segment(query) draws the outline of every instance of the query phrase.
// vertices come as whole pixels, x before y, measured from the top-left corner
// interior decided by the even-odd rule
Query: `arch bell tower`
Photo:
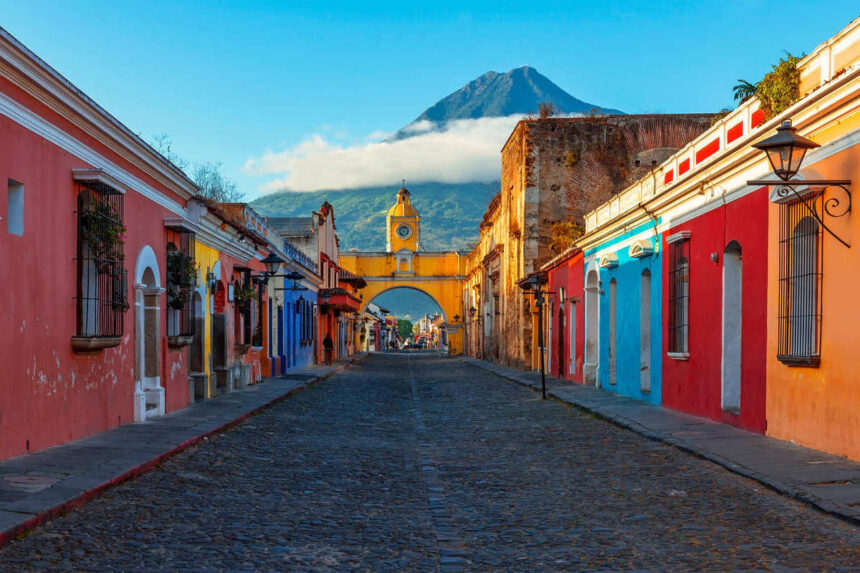
[[[389,210],[387,216],[387,252],[396,252],[407,250],[413,252],[418,250],[420,242],[420,217],[417,211],[411,204],[411,193],[403,186],[397,193],[397,201]]]
[[[443,344],[451,354],[461,354],[463,347],[463,326],[462,287],[464,276],[466,252],[448,251],[425,251],[420,245],[420,215],[411,203],[411,193],[403,186],[397,192],[396,203],[387,211],[386,226],[386,251],[363,251],[351,250],[340,253],[339,263],[342,267],[365,280],[367,286],[363,289],[362,310],[379,294],[393,289],[406,288],[421,291],[433,299],[441,308],[445,321]]]

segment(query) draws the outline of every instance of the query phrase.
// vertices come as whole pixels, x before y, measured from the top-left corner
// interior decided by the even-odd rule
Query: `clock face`
[[[410,227],[404,224],[399,226],[396,231],[397,235],[402,239],[406,239],[413,233]]]

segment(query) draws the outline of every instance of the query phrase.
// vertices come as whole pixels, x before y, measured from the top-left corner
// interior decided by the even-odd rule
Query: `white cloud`
[[[294,147],[278,152],[267,152],[261,157],[247,161],[242,170],[248,175],[274,178],[258,187],[263,192],[283,190],[302,191],[360,187],[391,184],[395,185],[404,177],[409,182],[439,181],[448,183],[497,179],[500,175],[500,150],[522,116],[458,120],[448,123],[443,131],[427,131],[429,126],[422,123],[412,127],[420,134],[405,139],[345,145],[316,133]]]

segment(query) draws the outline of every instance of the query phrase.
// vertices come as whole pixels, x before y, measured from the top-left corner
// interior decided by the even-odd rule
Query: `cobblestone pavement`
[[[150,473],[118,487],[80,509],[47,524],[0,550],[1,571],[460,571],[690,571],[695,570],[860,571],[860,531],[706,462],[552,401],[542,402],[535,393],[452,358],[376,356],[177,456]]]

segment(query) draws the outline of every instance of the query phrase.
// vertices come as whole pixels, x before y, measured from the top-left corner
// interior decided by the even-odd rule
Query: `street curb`
[[[576,402],[567,400],[553,393],[553,389],[547,388],[548,394],[552,399],[590,414],[604,421],[634,432],[653,441],[665,443],[687,453],[720,466],[735,474],[755,481],[783,496],[803,503],[821,512],[856,526],[860,524],[860,517],[846,513],[838,506],[829,501],[822,500],[802,490],[747,468],[723,457],[712,453],[678,439],[658,433],[645,427],[633,420],[608,414]],[[464,362],[508,380],[513,381],[535,392],[541,391],[529,381],[515,374],[497,371],[478,359],[468,360]]]
[[[248,419],[309,388],[354,364],[359,363],[368,356],[366,355],[352,359],[329,372],[316,377],[253,409],[240,415],[232,420],[187,440],[165,452],[101,484],[87,490],[55,506],[40,512],[30,519],[0,532],[0,548],[38,526],[81,507],[111,488],[149,472],[168,459],[210,437],[228,430],[240,424]]]

